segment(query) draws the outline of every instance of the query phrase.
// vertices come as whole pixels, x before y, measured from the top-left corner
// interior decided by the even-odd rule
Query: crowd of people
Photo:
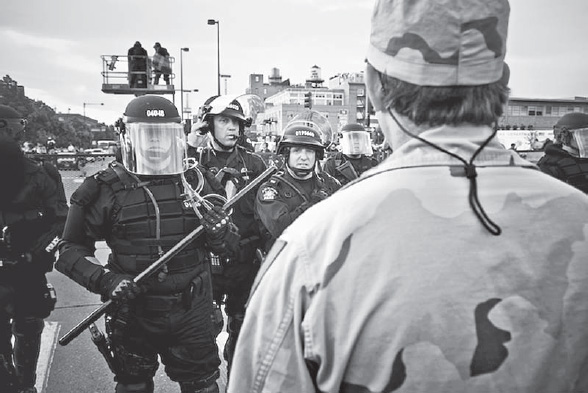
[[[35,373],[43,321],[53,309],[56,299],[44,274],[54,268],[112,305],[105,313],[107,360],[115,376],[116,392],[155,392],[154,377],[161,361],[169,378],[179,384],[182,393],[216,393],[221,353],[227,363],[228,393],[253,392],[588,392],[588,315],[585,304],[588,294],[588,114],[565,114],[554,127],[555,142],[546,148],[544,157],[535,166],[498,142],[495,126],[507,103],[509,73],[504,61],[510,8],[507,0],[472,1],[466,9],[457,2],[376,0],[365,70],[367,90],[386,141],[375,150],[365,126],[353,123],[341,127],[337,144],[329,139],[323,124],[310,118],[286,124],[274,152],[280,160],[264,160],[243,137],[252,122],[242,101],[231,96],[214,96],[205,101],[188,137],[175,104],[160,96],[148,95],[131,99],[119,124],[121,150],[115,162],[84,180],[67,204],[60,176],[53,166],[26,160],[18,144],[26,123],[14,109],[0,105],[0,225],[0,391],[10,393],[35,391]],[[180,243],[183,247],[148,276],[142,274]],[[97,241],[105,241],[111,251],[107,261],[99,261],[95,254]],[[221,352],[215,340],[224,327],[229,336]]]

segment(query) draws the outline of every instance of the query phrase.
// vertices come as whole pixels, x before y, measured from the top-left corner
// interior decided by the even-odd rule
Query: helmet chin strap
[[[299,169],[293,168],[287,163],[286,165],[287,169],[293,177],[294,177],[300,180],[305,180],[310,178],[314,169],[314,167],[313,167],[306,169]]]
[[[232,151],[233,150],[235,146],[227,146],[220,142],[213,133],[213,140],[215,147],[221,148],[219,149],[226,152]]]

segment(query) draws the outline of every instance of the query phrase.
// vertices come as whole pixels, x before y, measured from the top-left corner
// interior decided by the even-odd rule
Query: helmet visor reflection
[[[347,132],[343,132],[341,138],[341,150],[343,154],[348,155],[373,155],[369,133],[365,131],[349,131]]]
[[[584,158],[588,158],[588,128],[584,128],[582,129],[576,129],[572,131],[574,141],[575,141],[578,147],[578,151],[579,157]]]
[[[182,125],[178,123],[131,123],[126,125],[126,131],[121,137],[121,145],[123,164],[130,172],[141,175],[165,175],[178,174],[184,172],[184,161],[186,154],[185,136]]]

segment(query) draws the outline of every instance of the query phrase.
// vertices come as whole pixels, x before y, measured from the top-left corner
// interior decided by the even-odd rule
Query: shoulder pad
[[[118,181],[118,177],[112,168],[108,167],[109,168],[103,169],[101,170],[94,175],[92,176],[96,181],[108,184],[112,184]]]
[[[98,197],[100,188],[96,175],[96,176],[87,177],[84,181],[76,190],[71,197],[71,203],[77,205],[84,206],[94,201]]]

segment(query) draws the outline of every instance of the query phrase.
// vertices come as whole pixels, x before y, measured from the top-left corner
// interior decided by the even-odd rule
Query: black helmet
[[[124,115],[124,123],[120,133],[122,163],[130,172],[141,175],[169,175],[182,173],[184,169],[184,161],[186,157],[186,146],[184,129],[177,109],[173,103],[163,97],[155,96],[142,96],[134,99],[127,105]]]
[[[127,106],[124,113],[124,122],[127,123],[139,122],[156,123],[171,123],[169,122],[181,123],[181,118],[177,109],[173,103],[165,98],[151,95],[152,96],[147,95],[134,98]]]
[[[286,148],[296,146],[311,148],[316,151],[317,160],[322,160],[324,156],[324,146],[322,143],[320,132],[318,131],[318,127],[312,127],[298,123],[289,125],[285,130],[282,137],[278,145],[277,152],[279,154],[286,154]]]
[[[369,155],[373,154],[371,143],[370,135],[363,125],[356,123],[348,123],[342,127],[340,131],[341,135],[340,141],[341,151],[344,155],[350,156]]]
[[[25,119],[23,119],[20,113],[11,107],[6,105],[0,105],[0,132],[4,132],[10,137],[16,140],[20,139],[21,134],[24,130],[27,123]]]
[[[579,112],[573,112],[565,115],[560,118],[554,126],[554,129],[564,130],[563,129],[571,130],[583,128],[588,128],[588,114],[583,113]]]

